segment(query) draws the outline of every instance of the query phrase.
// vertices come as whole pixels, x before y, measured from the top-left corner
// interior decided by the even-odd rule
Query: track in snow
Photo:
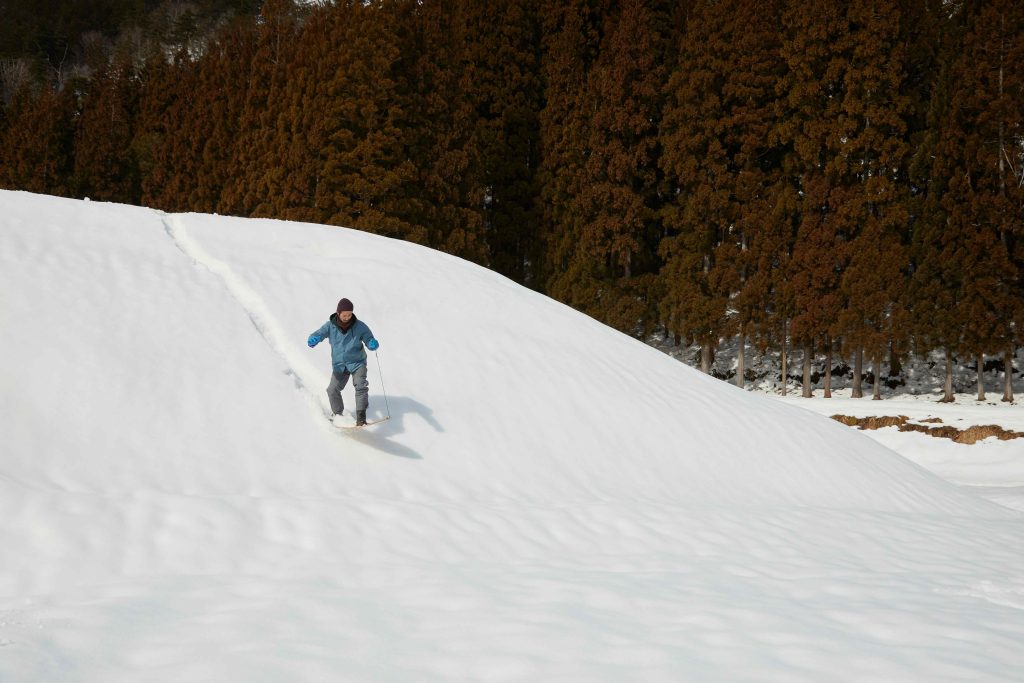
[[[260,335],[268,345],[285,363],[285,374],[291,377],[302,394],[319,423],[323,424],[322,418],[330,418],[330,411],[321,398],[310,389],[319,374],[307,361],[291,349],[295,344],[291,336],[285,332],[260,295],[225,262],[211,255],[190,233],[179,216],[159,212],[160,218],[168,235],[179,249],[198,266],[205,268],[219,277],[231,295],[240,305]]]

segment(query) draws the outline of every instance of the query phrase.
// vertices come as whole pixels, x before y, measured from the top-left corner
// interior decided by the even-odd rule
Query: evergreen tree
[[[139,171],[142,205],[170,210],[185,208],[173,200],[173,188],[177,182],[177,169],[168,165],[168,147],[176,140],[172,116],[179,111],[182,85],[180,78],[183,68],[181,62],[169,62],[162,56],[152,56],[146,61],[139,75],[139,90],[138,111],[131,144],[135,161]]]
[[[267,0],[261,8],[259,21],[255,29],[251,60],[245,75],[245,96],[238,113],[238,134],[231,148],[230,168],[232,172],[226,181],[218,203],[218,211],[222,213],[249,216],[284,217],[288,207],[302,204],[306,198],[290,181],[291,175],[285,161],[285,151],[301,142],[293,139],[287,123],[291,119],[285,115],[291,104],[288,96],[289,76],[299,69],[294,62],[296,46],[299,42],[299,24],[302,14],[292,0]]]
[[[702,366],[707,372],[718,339],[733,332],[741,336],[737,383],[743,384],[743,350],[747,334],[765,327],[772,297],[770,276],[780,244],[773,208],[779,196],[778,163],[780,152],[770,134],[775,119],[777,83],[784,68],[778,52],[778,2],[754,5],[746,0],[724,2],[698,2],[691,9],[686,31],[680,37],[680,59],[670,81],[661,130],[661,164],[672,201],[662,210],[667,237],[663,242],[661,315],[674,333],[697,341],[702,346]],[[760,274],[754,268],[758,264],[765,268]]]
[[[835,163],[844,134],[845,119],[841,114],[843,75],[849,64],[839,48],[850,29],[840,5],[794,0],[788,3],[782,18],[786,31],[781,53],[789,68],[781,87],[786,95],[776,134],[790,151],[782,161],[783,169],[800,201],[796,235],[786,277],[791,285],[793,317],[789,325],[785,319],[782,325],[792,336],[793,344],[803,348],[806,363],[821,342],[834,336],[836,320],[843,306],[839,293],[840,278],[849,257],[848,241],[853,230],[852,225],[840,225],[840,206],[847,197],[840,167]],[[809,388],[805,382],[804,393],[808,396]]]
[[[589,133],[587,83],[599,50],[602,29],[613,4],[607,0],[554,0],[541,6],[541,69],[544,105],[539,115],[540,132],[540,165],[538,171],[540,214],[540,247],[543,252],[541,280],[549,294],[565,301],[573,300],[574,276],[566,274],[570,268],[579,269],[584,260],[577,257],[580,218],[573,209],[573,201],[582,194],[584,179],[583,169],[588,153],[587,140]]]
[[[899,318],[897,307],[905,260],[902,231],[909,221],[899,180],[907,150],[905,139],[908,101],[903,92],[903,60],[900,46],[898,9],[892,6],[878,7],[868,2],[852,2],[842,6],[794,2],[785,16],[790,31],[783,49],[791,68],[785,131],[793,139],[792,173],[802,196],[802,212],[792,263],[796,311],[792,328],[794,341],[805,348],[805,359],[821,344],[831,349],[831,339],[840,333],[859,359],[863,349],[875,363],[875,397],[879,399],[880,363]],[[855,395],[859,393],[859,368],[855,369]],[[810,393],[805,379],[805,396]]]
[[[72,91],[68,88],[57,93],[47,87],[35,96],[27,88],[18,93],[6,113],[8,124],[0,143],[0,187],[63,196],[72,196],[71,177],[73,165],[72,152],[76,107]]]
[[[316,87],[324,96],[316,102],[317,108],[312,110],[323,122],[322,138],[316,151],[318,180],[314,195],[316,206],[322,207],[329,224],[343,225],[418,242],[426,242],[425,228],[408,221],[410,188],[415,180],[415,168],[407,154],[401,75],[396,67],[401,63],[395,14],[385,2],[358,2],[351,0],[329,7],[329,42],[331,46],[325,83]]]
[[[907,96],[899,11],[895,5],[880,6],[868,0],[856,0],[845,7],[850,29],[841,45],[849,65],[843,76],[842,110],[845,121],[844,139],[835,159],[835,175],[849,191],[848,199],[840,207],[842,229],[849,234],[849,258],[839,286],[845,305],[837,324],[845,339],[859,349],[863,348],[874,365],[874,399],[880,399],[881,361],[892,342],[903,343],[906,317],[902,305],[907,257],[904,247],[909,238],[909,199],[903,179],[909,150],[907,136],[910,100]]]
[[[190,116],[181,124],[180,133],[193,139],[191,160],[195,176],[188,202],[190,210],[211,213],[218,210],[224,189],[231,181],[236,171],[233,162],[234,147],[240,135],[239,124],[246,99],[250,65],[253,60],[255,43],[251,21],[235,21],[220,31],[208,44],[202,59],[196,66],[198,78],[192,97]]]
[[[475,142],[476,114],[466,76],[468,46],[476,38],[469,29],[461,3],[413,3],[406,11],[402,58],[408,92],[409,152],[416,168],[415,196],[418,200],[410,206],[418,213],[409,220],[426,228],[428,245],[479,263],[488,263],[488,247],[484,216],[484,187],[480,154]]]
[[[478,155],[477,179],[482,195],[489,264],[491,268],[519,282],[533,282],[532,265],[539,258],[535,248],[537,227],[535,176],[538,164],[539,111],[540,107],[538,0],[509,0],[494,5],[469,0],[458,4],[466,19],[462,29],[468,38],[461,84],[475,115],[472,143]]]
[[[140,144],[144,145],[146,158],[142,165],[150,170],[142,179],[143,201],[146,205],[168,211],[187,211],[193,209],[189,202],[196,185],[196,174],[202,141],[191,125],[195,117],[195,101],[203,95],[198,92],[199,72],[194,63],[185,53],[180,52],[171,63],[165,66],[152,65],[150,69],[151,81],[144,85],[141,105],[144,124],[139,130]]]
[[[735,311],[732,330],[739,335],[737,385],[743,387],[746,339],[753,336],[761,346],[769,341],[780,302],[772,280],[785,263],[792,247],[792,216],[784,212],[786,189],[780,163],[788,151],[783,143],[772,135],[778,119],[780,84],[787,70],[781,56],[781,37],[778,31],[784,1],[758,2],[745,0],[736,3],[728,38],[731,68],[726,71],[724,110],[731,156],[731,184],[735,215],[735,242],[740,252],[734,263],[738,288],[730,304]]]
[[[963,37],[963,12],[947,18],[941,5],[928,13],[940,16],[935,61],[938,71],[928,91],[928,108],[919,127],[921,131],[909,169],[910,192],[916,198],[910,249],[909,305],[911,310],[916,353],[925,355],[934,350],[943,350],[945,358],[944,402],[953,402],[953,357],[964,351],[964,313],[961,309],[963,285],[962,254],[965,236],[950,219],[943,205],[952,178],[957,172],[956,141],[948,132],[951,91],[954,85],[952,65],[960,51]],[[919,18],[915,25],[930,24],[928,18]]]
[[[132,145],[135,124],[138,118],[138,83],[134,78],[130,66],[124,63],[113,63],[101,74],[94,76],[87,89],[75,134],[74,149],[74,172],[76,189],[79,194],[99,200],[126,203],[138,203],[140,199],[138,167]]]
[[[228,26],[210,41],[204,54],[194,57],[181,51],[169,67],[151,67],[154,73],[164,77],[159,87],[144,87],[150,99],[143,103],[143,117],[147,120],[141,132],[148,144],[152,175],[143,181],[143,197],[153,205],[166,210],[217,211],[222,191],[233,173],[231,161],[233,147],[238,135],[238,122],[245,95],[245,70],[251,57],[251,40],[245,22],[237,22]],[[159,92],[157,88],[168,88],[170,92]]]
[[[668,11],[659,4],[636,1],[621,3],[618,11],[607,19],[600,51],[588,78],[587,100],[590,111],[580,193],[571,199],[578,224],[577,245],[567,272],[555,276],[551,291],[580,309],[617,328],[628,331],[645,330],[653,323],[651,292],[658,267],[657,244],[661,234],[659,220],[658,130],[663,89],[668,67],[666,60]]]
[[[725,130],[726,109],[724,87],[731,66],[728,42],[731,3],[697,2],[680,42],[679,68],[674,71],[668,84],[669,96],[661,126],[662,168],[673,200],[662,209],[663,224],[668,236],[661,244],[661,255],[665,262],[661,272],[663,294],[660,304],[661,317],[673,333],[696,342],[702,348],[701,369],[707,373],[720,337],[725,336],[730,297],[739,285],[731,275],[737,254],[734,229],[736,204],[732,201],[731,156]]]
[[[942,132],[941,154],[946,160],[950,182],[941,202],[950,229],[960,236],[958,255],[962,277],[959,295],[964,324],[962,345],[978,361],[978,399],[986,395],[982,375],[984,354],[1010,352],[1018,343],[1015,321],[1019,319],[1022,302],[1019,244],[1022,226],[1022,149],[1024,145],[1024,76],[1019,67],[1024,56],[1024,9],[1012,2],[992,1],[964,7],[966,28],[959,56],[952,67],[950,104]],[[1004,398],[1012,399],[1011,389],[1004,392]]]
[[[264,4],[246,100],[241,116],[242,135],[235,154],[238,175],[234,184],[230,184],[223,200],[240,203],[242,214],[301,221],[326,222],[324,207],[318,205],[316,193],[320,176],[318,154],[324,143],[326,126],[318,108],[322,107],[323,87],[330,73],[331,34],[332,16],[329,8],[315,7],[305,17],[290,0],[276,1]]]

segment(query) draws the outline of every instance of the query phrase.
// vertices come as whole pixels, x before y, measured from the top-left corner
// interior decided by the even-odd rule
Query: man
[[[356,400],[356,426],[366,425],[366,413],[368,406],[367,358],[363,345],[372,351],[380,347],[368,326],[355,316],[353,303],[345,297],[338,302],[336,313],[331,315],[328,321],[308,338],[308,345],[311,349],[324,339],[329,339],[331,345],[333,373],[327,391],[333,415],[332,419],[337,423],[337,418],[343,413],[344,404],[341,392],[347,384],[349,377],[353,378]]]

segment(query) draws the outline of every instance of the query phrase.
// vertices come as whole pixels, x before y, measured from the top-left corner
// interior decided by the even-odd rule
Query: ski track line
[[[209,254],[197,240],[191,236],[179,216],[158,212],[166,232],[177,248],[198,266],[207,269],[222,281],[231,295],[241,306],[255,328],[266,343],[286,364],[285,373],[294,380],[297,389],[301,391],[308,405],[320,422],[329,415],[323,403],[310,389],[311,378],[318,378],[319,373],[305,360],[291,352],[291,335],[284,332],[280,324],[270,311],[262,297],[239,275],[225,262]]]

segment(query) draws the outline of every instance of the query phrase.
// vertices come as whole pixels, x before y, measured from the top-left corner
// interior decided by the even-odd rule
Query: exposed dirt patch
[[[874,416],[861,418],[843,415],[833,415],[832,418],[846,425],[862,429],[871,430],[895,426],[902,432],[912,431],[925,433],[935,437],[950,439],[958,443],[970,445],[987,438],[994,436],[1001,440],[1024,438],[1024,433],[1007,430],[997,425],[985,425],[973,426],[963,430],[947,425],[933,427],[922,424],[910,422],[908,416]],[[941,423],[938,417],[920,422]]]
[[[905,416],[874,416],[859,418],[851,416],[837,415],[833,415],[831,418],[849,426],[853,426],[868,430],[872,430],[894,426],[901,427],[906,424],[909,418]]]

